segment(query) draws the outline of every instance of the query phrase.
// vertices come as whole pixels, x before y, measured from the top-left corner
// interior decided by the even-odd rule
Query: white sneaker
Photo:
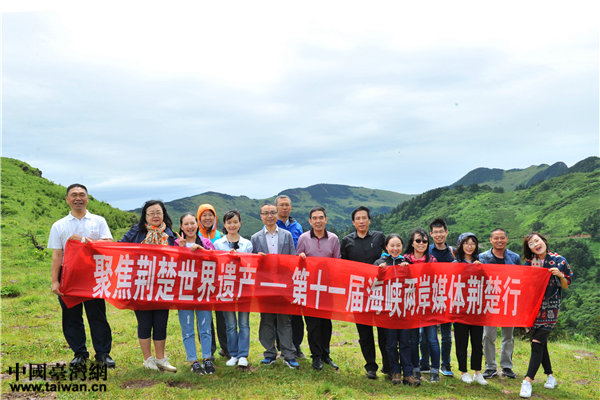
[[[153,356],[149,356],[143,363],[143,366],[148,369],[154,370],[158,370],[159,369],[156,364],[155,359]]]
[[[166,357],[162,359],[155,359],[156,366],[161,370],[164,371],[173,372],[177,372],[177,368],[171,365],[167,357]]]
[[[522,383],[521,389],[520,392],[520,397],[525,398],[530,398],[532,395],[532,384],[524,380]]]
[[[248,361],[246,357],[240,357],[239,360],[238,365],[242,367],[247,367],[248,365]]]
[[[481,373],[479,373],[474,375],[473,380],[481,385],[488,385],[488,383],[485,379]]]
[[[460,378],[462,382],[471,384],[473,381],[472,377],[467,373],[463,373],[465,374],[462,374],[461,378]]]
[[[238,361],[238,358],[232,356],[226,363],[226,366],[230,366],[231,367],[236,365]]]
[[[545,388],[550,389],[554,389],[556,386],[557,382],[553,375],[548,375],[547,381],[544,385]]]

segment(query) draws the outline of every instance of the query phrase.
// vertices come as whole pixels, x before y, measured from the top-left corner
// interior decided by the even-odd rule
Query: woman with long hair
[[[182,335],[183,342],[186,353],[187,360],[191,366],[191,371],[198,374],[213,374],[215,371],[211,358],[212,334],[211,330],[212,314],[211,310],[178,310],[178,314]],[[187,212],[180,217],[180,228],[175,244],[181,247],[186,247],[193,251],[200,249],[213,250],[214,246],[210,240],[200,237],[198,233],[199,228],[194,214]],[[203,360],[202,367],[198,361],[195,342],[195,337],[194,316],[200,340]]]
[[[530,232],[523,240],[523,250],[526,261],[524,265],[528,265],[547,269],[551,275],[547,284],[543,299],[537,316],[530,332],[531,344],[531,355],[528,370],[521,387],[520,396],[525,398],[532,397],[532,383],[541,364],[547,377],[544,387],[550,389],[554,389],[557,383],[553,373],[547,346],[548,337],[556,323],[562,299],[562,290],[567,289],[571,281],[572,273],[569,264],[565,258],[556,253],[549,252],[547,239],[538,232]]]
[[[164,371],[176,372],[177,368],[171,365],[165,354],[169,309],[159,310],[136,310],[135,314],[138,322],[138,337],[144,360],[143,364],[145,368]],[[143,206],[139,223],[130,229],[119,242],[124,242],[168,246],[174,246],[175,236],[171,229],[172,222],[162,201],[158,200],[149,200]],[[154,343],[156,358],[152,355],[151,342]]]
[[[247,367],[250,344],[250,337],[249,312],[238,312],[237,319],[235,311],[224,311],[223,314],[226,322],[227,342],[229,353],[231,357],[226,363],[227,366],[234,366]],[[237,252],[252,253],[252,243],[238,234],[241,227],[241,213],[237,210],[230,210],[225,213],[223,217],[223,231],[225,235],[214,243],[216,249],[233,253]]]
[[[482,367],[483,349],[482,341],[483,339],[483,326],[470,325],[457,322],[454,323],[455,346],[457,359],[461,373],[461,382],[470,383],[474,381],[482,385],[488,385],[481,372]],[[466,263],[478,265],[482,263],[478,259],[479,252],[478,245],[478,240],[475,234],[467,232],[460,235],[458,239],[456,253],[456,263]],[[471,367],[476,373],[472,376],[468,373],[467,364],[467,360],[469,336],[471,340]]]

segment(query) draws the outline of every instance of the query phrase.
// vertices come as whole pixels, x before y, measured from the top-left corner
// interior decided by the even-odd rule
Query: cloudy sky
[[[569,166],[599,152],[599,54],[600,8],[593,2],[470,2],[448,1],[343,2],[175,1],[36,2],[4,0],[2,7],[2,156],[20,159],[43,171],[43,176],[65,186],[76,181],[87,185],[92,195],[124,210],[139,207],[146,199],[161,198],[166,201],[210,191],[264,199],[285,189],[321,183],[338,183],[414,194],[453,183],[475,167],[511,169],[563,161]]]

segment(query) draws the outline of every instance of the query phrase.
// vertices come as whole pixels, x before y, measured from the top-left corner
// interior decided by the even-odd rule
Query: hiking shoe
[[[544,385],[545,388],[550,389],[554,389],[556,386],[557,382],[553,375],[548,375],[548,377],[546,382]]]
[[[393,373],[391,378],[392,384],[398,384],[402,383],[402,377],[400,373]]]
[[[516,379],[516,374],[511,370],[513,369],[507,368],[503,368],[502,371],[503,375],[508,378],[512,379]]]
[[[155,357],[154,362],[155,362],[157,367],[162,371],[173,372],[177,372],[177,368],[173,366],[169,363],[169,359],[166,357],[162,359],[156,359]]]
[[[369,379],[377,379],[377,375],[376,371],[367,371],[366,373],[366,377]]]
[[[202,368],[199,362],[197,361],[196,361],[192,364],[191,368],[191,372],[195,373],[196,374],[203,375],[204,373]]]
[[[296,358],[305,358],[306,356],[302,351],[300,347],[299,346],[296,350],[295,355],[296,353]]]
[[[220,356],[228,359],[231,357],[229,353],[230,352],[227,352],[222,349],[220,349],[218,353]]]
[[[204,359],[203,364],[205,374],[213,374],[215,373],[215,369],[211,360],[209,359]]]
[[[488,385],[488,382],[486,381],[481,373],[479,373],[474,375],[473,380],[481,385]]]
[[[482,374],[485,379],[490,379],[497,375],[497,370],[493,369],[486,369],[483,374]]]
[[[441,367],[441,371],[442,375],[447,376],[453,377],[454,375],[454,374],[451,370],[450,366],[446,366],[442,365]]]
[[[159,369],[155,361],[156,360],[153,356],[149,356],[143,363],[143,366],[147,369],[155,370],[159,370]]]
[[[413,374],[416,379],[420,381],[421,379],[421,372],[413,372]]]
[[[460,378],[462,382],[467,383],[469,384],[473,382],[473,378],[467,373],[463,373],[465,374],[462,374],[461,378]],[[480,373],[479,375],[481,375]]]
[[[275,363],[276,361],[276,359],[265,357],[261,362],[262,365],[271,365]]]
[[[413,376],[407,376],[409,377],[404,377],[403,382],[404,385],[413,386],[420,386],[421,382]]]
[[[238,366],[243,367],[247,367],[248,365],[248,361],[246,357],[240,357],[238,361]]]
[[[226,363],[226,366],[234,366],[238,363],[239,359],[235,357],[231,357]]]
[[[322,370],[323,366],[321,359],[317,358],[316,358],[312,361],[312,365],[313,369],[317,370],[318,371]]]
[[[439,373],[433,373],[433,371],[430,375],[429,383],[435,383],[439,382]]]
[[[294,359],[290,359],[292,360],[284,360],[284,364],[289,367],[289,368],[298,370],[300,367],[299,363]]]
[[[532,395],[532,384],[524,380],[522,383],[520,393],[520,397],[525,398],[530,398]]]

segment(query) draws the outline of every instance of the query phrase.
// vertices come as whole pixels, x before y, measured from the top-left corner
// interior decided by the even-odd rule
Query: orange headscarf
[[[213,206],[209,204],[203,204],[199,206],[197,213],[197,220],[199,228],[199,233],[205,238],[209,239],[213,239],[215,236],[217,224],[217,215],[215,210]],[[210,230],[210,231],[201,224],[200,220],[201,216],[205,211],[211,211],[215,217],[213,225]]]

